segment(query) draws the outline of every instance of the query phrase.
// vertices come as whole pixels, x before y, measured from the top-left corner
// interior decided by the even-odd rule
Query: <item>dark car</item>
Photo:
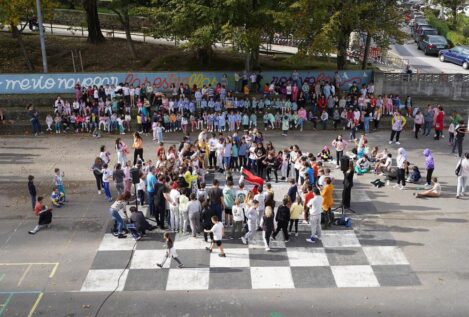
[[[435,29],[431,27],[424,26],[420,26],[417,31],[416,37],[416,41],[417,43],[421,40],[422,40],[425,35],[438,35],[438,31]]]
[[[439,58],[441,62],[450,62],[455,64],[460,65],[465,69],[469,69],[469,47],[467,46],[457,46],[451,49],[441,50],[439,53]]]
[[[420,28],[423,27],[431,27],[428,23],[427,21],[423,21],[415,23],[413,29],[412,27],[412,32],[411,34],[415,41],[416,43],[418,39],[418,33]]]
[[[444,37],[440,35],[424,35],[420,41],[418,43],[418,49],[420,49],[424,51],[425,55],[431,54],[438,55],[439,51],[443,49],[448,49],[449,45],[445,37]]]

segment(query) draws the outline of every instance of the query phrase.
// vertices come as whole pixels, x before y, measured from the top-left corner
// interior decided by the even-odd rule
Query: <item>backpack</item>
[[[351,228],[352,226],[352,220],[351,218],[344,215],[343,215],[339,218],[334,220],[334,225],[340,226],[344,226],[348,228]]]

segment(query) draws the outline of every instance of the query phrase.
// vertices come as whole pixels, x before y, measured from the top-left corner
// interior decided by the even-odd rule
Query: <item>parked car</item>
[[[431,54],[438,55],[439,51],[443,49],[448,49],[449,45],[445,37],[440,35],[424,35],[418,43],[418,49],[420,49],[424,51],[425,55]]]
[[[418,36],[418,30],[421,26],[430,27],[431,27],[426,20],[422,20],[418,22],[414,22],[414,25],[412,29],[411,30],[411,35],[414,39],[416,43],[417,42]]]
[[[438,35],[438,31],[436,29],[426,26],[420,26],[417,31],[416,36],[416,40],[417,44],[425,35]]]
[[[469,46],[457,46],[455,47],[450,49],[442,50],[439,52],[439,58],[441,62],[450,62],[455,64],[460,65],[465,69],[469,69]]]

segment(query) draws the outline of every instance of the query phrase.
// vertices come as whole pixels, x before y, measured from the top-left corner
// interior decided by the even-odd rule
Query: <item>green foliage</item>
[[[429,12],[428,13],[430,14],[426,14],[427,19],[429,23],[433,28],[437,29],[438,33],[446,37],[447,33],[450,31],[449,28],[448,24],[446,21],[438,19],[437,17]]]
[[[449,31],[446,36],[449,42],[450,40],[451,44],[455,46],[469,44],[469,39],[462,34],[458,32],[453,31]]]
[[[467,26],[465,26],[463,30],[463,36],[467,38],[469,38],[469,25]]]

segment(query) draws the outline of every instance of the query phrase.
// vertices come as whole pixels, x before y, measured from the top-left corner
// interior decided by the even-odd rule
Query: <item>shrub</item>
[[[430,15],[426,17],[430,25],[437,30],[440,35],[447,36],[447,34],[450,30],[447,22],[439,19],[433,15]]]
[[[469,25],[468,25],[464,27],[463,32],[464,37],[469,38]]]
[[[467,38],[463,35],[460,33],[453,31],[449,31],[446,36],[449,42],[454,46],[463,45],[467,43]]]

